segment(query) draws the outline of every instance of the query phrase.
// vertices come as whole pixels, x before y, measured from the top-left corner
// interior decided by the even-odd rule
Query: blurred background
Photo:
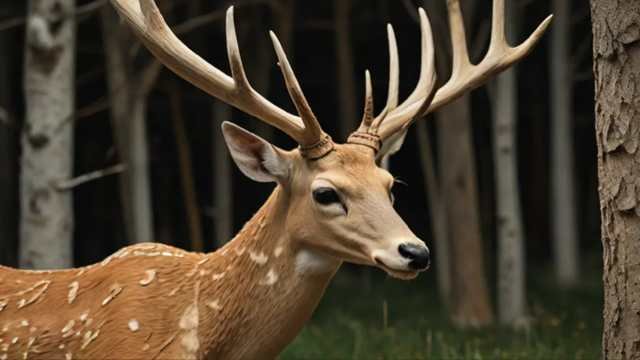
[[[417,280],[406,283],[391,279],[378,270],[346,265],[339,273],[310,324],[282,358],[599,358],[602,297],[590,27],[588,2],[511,0],[507,2],[506,29],[510,44],[521,44],[551,12],[556,17],[533,53],[514,68],[413,126],[401,151],[387,160],[389,169],[402,182],[394,188],[397,211],[432,250],[435,266]],[[294,145],[285,135],[215,100],[159,65],[118,17],[107,0],[41,0],[19,1],[0,0],[0,264],[26,268],[57,268],[93,264],[129,243],[156,241],[195,251],[213,251],[230,239],[267,198],[274,185],[252,183],[231,162],[221,137],[220,123],[229,119],[286,149]],[[446,0],[346,0],[324,1],[268,0],[157,0],[166,19],[182,40],[205,59],[228,73],[223,16],[228,5],[235,5],[240,47],[248,75],[256,91],[293,113],[267,31],[273,29],[282,41],[303,88],[325,130],[341,142],[356,128],[362,113],[365,69],[372,71],[377,109],[385,102],[388,80],[387,22],[394,25],[400,52],[401,99],[408,95],[418,79],[420,55],[417,7],[425,7],[434,28],[439,82],[445,83],[452,64]],[[461,0],[471,60],[478,63],[485,55],[491,32],[491,0]]]

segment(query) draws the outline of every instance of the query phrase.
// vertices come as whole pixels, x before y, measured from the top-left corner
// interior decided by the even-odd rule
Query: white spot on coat
[[[74,326],[75,324],[75,320],[70,320],[63,328],[61,331],[62,333],[66,333],[71,330]]]
[[[110,288],[110,292],[109,294],[102,302],[102,306],[105,306],[115,298],[119,295],[123,288],[118,285],[119,284],[115,284]]]
[[[268,257],[263,253],[262,252],[258,253],[252,252],[254,251],[250,251],[249,253],[251,260],[258,264],[259,265],[264,265],[268,261]]]
[[[89,310],[87,310],[81,314],[79,319],[83,322],[87,321],[89,313]]]
[[[190,353],[193,354],[197,353],[199,346],[198,332],[199,320],[199,313],[197,303],[195,304],[191,304],[185,311],[180,319],[179,324],[180,328],[185,331],[182,336],[181,343],[185,350]]]
[[[212,279],[213,281],[217,281],[221,279],[225,276],[225,272],[221,272],[223,273],[216,273],[212,274]]]
[[[145,277],[141,280],[139,282],[140,285],[144,287],[145,286],[149,285],[154,280],[156,275],[156,271],[152,269],[150,270],[146,270],[145,273]]]
[[[72,360],[73,358],[73,357],[72,353],[69,352],[65,354],[65,359],[68,360]]]
[[[129,329],[133,332],[137,332],[140,328],[139,322],[135,319],[131,319],[130,321],[129,319],[128,325]]]
[[[222,307],[219,303],[219,300],[215,300],[207,303],[207,307],[211,309],[212,310],[218,311],[222,309]]]
[[[49,286],[50,282],[49,280],[44,280],[38,282],[30,288],[18,294],[26,294],[32,291],[35,291],[33,295],[29,298],[25,298],[21,299],[18,303],[18,309],[20,309],[31,304],[35,303],[47,290]]]
[[[274,256],[277,258],[283,253],[284,249],[282,246],[277,246],[274,251]]]
[[[79,287],[79,285],[78,281],[74,281],[69,285],[68,302],[70,304],[72,304],[75,299],[76,298]]]
[[[277,282],[278,278],[278,276],[273,269],[270,269],[265,277],[260,283],[262,285],[271,286]]]
[[[100,332],[100,330],[96,330],[95,332],[89,331],[86,332],[83,338],[83,342],[81,348],[81,350],[84,350],[91,342],[97,338]]]

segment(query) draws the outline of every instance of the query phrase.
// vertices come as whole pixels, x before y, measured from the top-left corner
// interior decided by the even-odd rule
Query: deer
[[[160,62],[187,81],[216,98],[288,134],[299,146],[287,151],[228,121],[221,128],[231,156],[244,175],[256,181],[276,183],[270,197],[234,238],[213,253],[194,253],[154,242],[124,247],[99,263],[76,269],[43,271],[0,268],[0,359],[274,359],[298,334],[313,313],[330,281],[344,262],[377,267],[396,279],[411,280],[430,266],[430,251],[394,210],[391,191],[395,178],[379,165],[382,158],[399,150],[410,125],[508,68],[528,54],[547,29],[552,16],[544,20],[525,42],[515,47],[507,44],[504,33],[504,0],[494,0],[491,39],[488,52],[481,62],[473,65],[469,59],[461,10],[458,0],[447,0],[453,51],[452,77],[442,86],[436,89],[435,54],[430,23],[425,11],[420,8],[421,56],[419,79],[412,93],[399,104],[399,60],[393,26],[387,26],[389,53],[389,86],[385,108],[375,116],[371,75],[366,70],[364,114],[360,126],[340,145],[323,131],[302,90],[276,34],[270,33],[280,68],[297,115],[276,106],[253,89],[244,70],[237,40],[233,6],[226,12],[226,42],[231,76],[211,65],[183,44],[168,26],[154,0],[110,0],[119,14]]]

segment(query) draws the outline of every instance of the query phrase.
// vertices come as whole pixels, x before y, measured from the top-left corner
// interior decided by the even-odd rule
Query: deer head
[[[461,12],[457,1],[448,1],[453,45],[453,72],[449,81],[435,92],[434,49],[430,24],[426,13],[420,8],[421,48],[421,64],[420,77],[414,90],[406,100],[398,104],[399,67],[396,41],[392,25],[388,26],[390,66],[389,88],[386,105],[378,116],[373,114],[373,98],[370,73],[366,72],[366,95],[363,120],[359,128],[351,134],[345,144],[337,144],[324,132],[307,101],[278,39],[274,33],[270,33],[289,94],[299,115],[291,114],[268,101],[253,89],[244,70],[237,41],[232,7],[228,10],[226,20],[227,49],[231,72],[231,77],[209,64],[183,44],[169,28],[153,0],[111,0],[119,12],[136,31],[152,53],[165,65],[182,77],[211,95],[283,131],[300,145],[297,149],[286,151],[231,123],[223,123],[222,128],[231,155],[244,174],[256,181],[277,183],[288,200],[288,209],[283,219],[286,223],[286,231],[300,248],[308,249],[336,260],[380,267],[391,275],[405,279],[414,277],[429,266],[429,251],[424,242],[415,235],[395,211],[390,190],[395,179],[378,165],[378,160],[398,150],[411,123],[456,98],[522,58],[531,50],[546,28],[550,19],[545,20],[523,45],[513,48],[506,43],[504,35],[504,0],[495,0],[491,44],[486,57],[480,64],[473,65],[469,62]]]

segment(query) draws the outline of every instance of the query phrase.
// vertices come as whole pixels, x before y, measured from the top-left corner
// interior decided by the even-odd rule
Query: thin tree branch
[[[85,174],[71,179],[58,181],[55,185],[56,190],[61,191],[67,191],[76,187],[83,184],[108,176],[121,173],[126,170],[126,166],[123,164],[118,164],[113,166]]]

